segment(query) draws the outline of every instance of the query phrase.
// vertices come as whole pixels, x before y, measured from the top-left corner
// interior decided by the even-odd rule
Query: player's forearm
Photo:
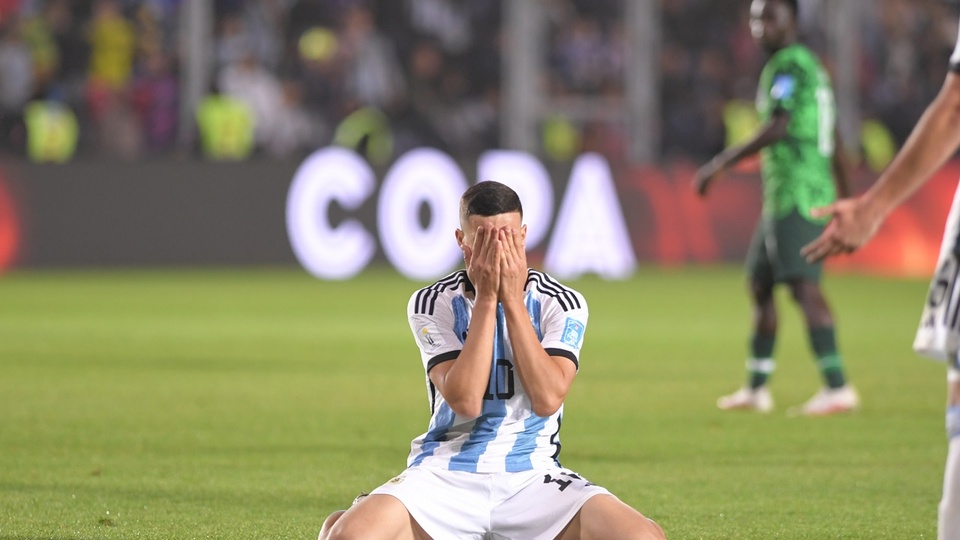
[[[550,416],[560,408],[569,389],[570,383],[556,361],[545,351],[536,334],[525,306],[521,301],[515,304],[504,304],[506,323],[512,347],[515,368],[526,393],[531,402],[532,410],[539,416]]]
[[[786,137],[786,129],[790,118],[787,114],[776,115],[759,130],[752,138],[742,145],[729,148],[713,159],[720,169],[731,167],[746,157],[756,154],[762,149]]]
[[[884,216],[912,194],[944,164],[960,145],[960,76],[950,73],[940,92],[924,113],[902,149],[888,168],[877,181],[862,197],[863,202],[875,215]]]
[[[479,301],[475,304],[470,324],[463,348],[457,358],[446,372],[438,388],[449,406],[460,416],[475,417],[481,415],[483,396],[487,390],[493,356],[493,347],[497,305],[495,299],[491,301]]]

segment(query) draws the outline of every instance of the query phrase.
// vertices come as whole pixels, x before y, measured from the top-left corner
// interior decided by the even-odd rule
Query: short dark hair
[[[485,217],[514,212],[518,212],[523,215],[522,205],[518,195],[514,190],[504,184],[494,181],[482,181],[466,190],[461,197],[460,206],[460,218],[463,223],[471,216],[476,215]]]

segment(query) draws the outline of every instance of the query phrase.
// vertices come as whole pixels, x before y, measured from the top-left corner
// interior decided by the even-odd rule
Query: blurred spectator
[[[486,149],[499,146],[501,64],[503,0],[214,0],[211,76],[222,83],[225,92],[245,101],[254,113],[257,146],[266,156],[293,157],[332,140],[334,129],[358,110],[379,111],[388,130],[391,158],[411,148],[428,145],[467,159]],[[130,157],[171,151],[176,144],[181,67],[178,56],[181,0],[0,0],[0,144],[24,147],[23,108],[30,99],[61,101],[76,114],[83,149],[95,149]],[[752,41],[747,24],[750,0],[661,0],[660,125],[662,158],[711,156],[731,133],[741,131],[751,120],[748,110],[764,58]],[[889,149],[889,138],[900,144],[926,104],[938,90],[957,31],[956,3],[934,0],[863,0],[860,52],[861,111],[873,167]],[[548,69],[542,82],[547,97],[587,97],[615,105],[622,104],[626,55],[623,0],[539,0],[549,28],[543,59]],[[574,120],[544,119],[544,149],[554,159],[588,147],[612,155],[626,148],[622,120],[587,121],[573,113]],[[832,1],[800,0],[801,33],[824,56]]]
[[[282,108],[282,87],[276,76],[262,65],[252,50],[248,50],[239,62],[235,62],[223,68],[217,79],[218,85],[223,94],[236,98],[245,103],[252,111],[255,124],[255,139],[258,145],[265,145],[276,132],[278,119],[275,112]]]
[[[31,101],[25,108],[24,114],[27,137],[27,156],[34,162],[44,162],[63,163],[69,161],[73,156],[76,149],[79,131],[76,117],[70,108],[62,103],[54,101],[38,101]]]
[[[340,41],[347,68],[347,93],[361,104],[387,109],[398,103],[403,97],[404,79],[392,44],[375,28],[373,14],[368,7],[358,5],[347,9]]]
[[[265,145],[265,149],[270,156],[281,158],[295,156],[302,156],[312,150],[319,148],[327,134],[327,128],[320,119],[311,114],[303,105],[303,93],[301,85],[297,81],[291,80],[282,82],[282,98],[280,106],[275,112],[275,129]]]
[[[133,25],[124,17],[116,0],[97,0],[89,32],[89,38],[91,45],[91,54],[89,72],[91,84],[114,90],[123,89],[128,83],[131,76],[136,45],[136,36]]]
[[[0,148],[4,147],[15,150],[23,147],[24,141],[22,114],[24,106],[30,98],[34,87],[33,68],[28,48],[21,38],[20,25],[15,18],[10,18],[4,27],[0,27]]]
[[[135,112],[143,133],[145,148],[154,153],[172,148],[175,142],[179,112],[178,105],[179,82],[172,71],[169,58],[161,48],[143,52],[141,64],[132,86],[132,97]]]
[[[245,159],[250,156],[254,145],[254,116],[249,106],[239,99],[223,95],[215,90],[198,103],[196,114],[202,152],[209,159],[220,161],[233,161]]]

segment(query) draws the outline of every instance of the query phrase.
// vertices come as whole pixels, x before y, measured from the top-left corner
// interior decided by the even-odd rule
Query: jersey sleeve
[[[408,302],[407,311],[408,321],[416,343],[420,351],[424,369],[428,372],[437,364],[457,358],[462,348],[462,342],[455,332],[453,307],[448,303],[438,302],[428,311],[419,312],[417,299],[420,292],[413,294]]]
[[[791,113],[797,108],[799,88],[804,76],[803,68],[796,61],[784,61],[775,66],[768,94],[771,105],[771,111],[783,111]]]
[[[541,330],[542,334],[541,345],[550,356],[560,356],[568,358],[579,368],[579,358],[588,319],[588,308],[585,300],[579,293],[567,288],[562,294],[548,298],[544,304],[541,314]]]
[[[956,73],[960,73],[960,35],[958,35],[958,39],[954,50],[950,58],[949,63],[949,70]]]

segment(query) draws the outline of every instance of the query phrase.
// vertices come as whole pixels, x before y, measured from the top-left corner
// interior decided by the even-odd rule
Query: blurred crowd
[[[117,156],[130,159],[197,151],[217,159],[245,159],[252,156],[295,157],[331,143],[358,147],[374,162],[385,163],[411,147],[432,146],[464,159],[500,145],[501,57],[511,47],[502,33],[503,0],[213,0],[213,43],[209,52],[209,92],[190,115],[181,116],[182,0],[0,0],[0,151],[26,154],[40,160],[64,161],[76,154]],[[747,125],[759,73],[765,59],[753,43],[747,27],[749,0],[661,0],[660,127],[663,157],[703,158],[727,145],[736,126]],[[957,8],[944,0],[871,0],[863,15],[860,68],[861,116],[899,143],[941,84],[957,34]],[[549,29],[544,61],[548,73],[539,80],[545,95],[623,99],[625,54],[624,0],[541,0]],[[558,113],[542,123],[544,155],[560,160],[586,149],[622,158],[628,134],[622,121],[569,119]],[[803,38],[832,66],[827,45],[825,0],[800,0]]]

